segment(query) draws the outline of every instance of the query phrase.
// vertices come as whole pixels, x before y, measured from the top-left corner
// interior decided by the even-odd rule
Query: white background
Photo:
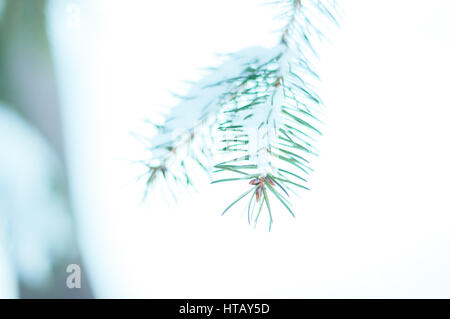
[[[50,28],[63,96],[66,131],[73,192],[82,247],[88,268],[82,273],[89,276],[97,297],[209,298],[222,297],[247,298],[354,297],[450,297],[450,206],[449,202],[450,154],[448,147],[450,106],[449,90],[450,58],[450,3],[445,0],[422,1],[390,0],[377,1],[341,0],[343,26],[329,35],[331,42],[321,50],[322,95],[327,104],[325,136],[319,142],[321,154],[314,164],[316,170],[310,185],[312,190],[295,201],[296,219],[289,218],[287,211],[277,210],[272,232],[268,234],[264,219],[255,231],[249,227],[238,209],[223,217],[219,214],[241,191],[234,185],[210,186],[200,177],[198,192],[180,190],[178,206],[171,204],[158,191],[151,193],[147,202],[142,204],[142,187],[133,180],[142,170],[128,160],[141,159],[142,147],[128,131],[146,132],[143,118],[155,118],[175,102],[168,92],[185,89],[184,81],[199,79],[201,68],[216,64],[215,53],[229,53],[251,45],[272,45],[277,38],[272,7],[257,5],[263,1],[221,1],[201,0],[191,1],[97,0],[72,2],[76,7],[67,8],[67,2],[54,1],[49,11],[51,18]]]

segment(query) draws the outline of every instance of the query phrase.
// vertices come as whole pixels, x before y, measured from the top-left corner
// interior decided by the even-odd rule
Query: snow
[[[314,46],[319,40],[323,36],[317,29],[311,29],[311,21],[315,21],[312,25],[324,25],[315,20],[324,14],[319,7],[319,5],[324,5],[328,8],[333,3],[328,1],[322,1],[318,4],[317,1],[303,1],[301,10],[296,11],[293,18],[287,27],[286,38],[285,44],[278,45],[277,50],[282,53],[276,62],[278,71],[277,76],[274,80],[281,79],[281,84],[272,88],[267,85],[271,91],[266,100],[263,104],[256,104],[250,109],[245,111],[241,111],[239,115],[233,118],[234,125],[242,125],[248,137],[248,153],[251,164],[256,164],[258,173],[261,177],[276,172],[277,168],[272,162],[273,155],[268,151],[277,144],[277,139],[278,129],[282,126],[283,122],[281,114],[285,101],[285,97],[283,88],[285,79],[289,79],[289,81],[298,81],[289,74],[295,65],[308,61],[315,55]],[[307,70],[301,76],[307,78],[309,73]]]
[[[186,139],[181,137],[188,132],[192,132],[202,120],[217,116],[221,108],[221,100],[226,93],[228,93],[231,85],[227,80],[240,76],[249,64],[255,63],[262,64],[267,62],[281,53],[282,46],[277,46],[273,48],[267,48],[257,46],[244,49],[236,53],[229,55],[229,59],[220,66],[212,71],[200,81],[193,85],[186,98],[173,108],[167,117],[168,119],[164,125],[163,133],[154,137],[151,143],[154,147],[167,144],[177,146],[183,145]],[[157,148],[153,153],[153,158],[163,158],[169,155],[170,151],[164,148]]]
[[[230,90],[233,81],[227,81],[243,74],[247,66],[252,63],[261,65],[282,54],[277,62],[278,78],[286,79],[291,69],[291,64],[298,58],[300,63],[309,60],[308,55],[314,54],[314,50],[307,48],[309,44],[313,45],[320,39],[321,35],[316,29],[310,28],[311,20],[318,24],[317,19],[324,14],[318,5],[329,7],[334,1],[303,1],[301,10],[297,10],[287,26],[287,33],[286,44],[279,44],[271,48],[256,46],[250,47],[228,56],[228,60],[218,67],[213,69],[209,74],[193,85],[182,101],[171,109],[161,130],[150,142],[153,147],[149,162],[157,166],[164,164],[173,167],[183,159],[189,156],[187,147],[191,142],[191,133],[202,135],[201,121],[216,119],[223,105],[223,99]],[[281,111],[284,101],[284,96],[282,84],[273,90],[265,103],[255,105],[251,109],[243,111],[231,120],[237,125],[242,125],[249,139],[248,145],[250,161],[257,165],[259,174],[264,175],[271,173],[275,170],[271,162],[271,154],[267,151],[276,143],[278,129],[282,123]],[[172,152],[173,148],[178,152],[177,156]],[[304,43],[299,47],[298,42]]]
[[[268,151],[271,145],[273,145],[276,141],[277,131],[277,127],[279,123],[279,116],[284,98],[281,86],[279,86],[267,100],[262,104],[256,105],[255,108],[243,113],[238,119],[237,117],[236,125],[242,125],[248,137],[249,156],[250,162],[256,164],[258,172],[261,176],[265,176],[270,173],[273,173],[274,169],[271,163],[271,155]],[[252,112],[253,116],[246,119],[244,117]]]

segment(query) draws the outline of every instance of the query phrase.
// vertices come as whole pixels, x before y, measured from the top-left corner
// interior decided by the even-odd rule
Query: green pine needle
[[[249,224],[253,223],[255,228],[264,206],[267,208],[270,232],[274,217],[269,198],[270,192],[295,218],[288,191],[297,195],[289,186],[305,190],[306,177],[312,173],[311,159],[319,154],[314,145],[316,137],[322,135],[320,128],[323,124],[318,117],[323,103],[315,89],[319,76],[314,70],[314,62],[317,56],[316,45],[324,36],[321,30],[324,22],[328,20],[337,24],[335,13],[336,0],[281,0],[274,3],[285,11],[279,16],[286,20],[286,25],[280,35],[280,43],[273,49],[264,48],[244,50],[238,54],[229,56],[228,62],[212,72],[211,81],[200,81],[196,96],[185,97],[185,103],[170,115],[165,125],[156,126],[162,135],[156,138],[157,143],[149,149],[161,153],[156,157],[158,165],[147,165],[148,174],[147,187],[162,177],[192,186],[189,162],[193,160],[208,174],[232,175],[212,180],[212,184],[234,182],[249,183],[253,186],[237,198],[223,211],[223,215],[246,196],[252,192],[247,207],[247,217]],[[199,117],[187,130],[187,134],[167,137],[176,127],[175,123],[181,123],[186,111],[199,113]],[[201,98],[209,92],[216,94],[209,102]],[[217,164],[208,163],[213,157]],[[220,154],[220,162],[214,158]]]

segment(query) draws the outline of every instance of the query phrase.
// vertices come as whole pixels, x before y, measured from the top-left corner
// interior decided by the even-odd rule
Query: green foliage
[[[278,200],[294,218],[295,216],[289,201],[289,192],[293,192],[291,188],[308,189],[305,185],[308,176],[312,171],[309,158],[318,154],[314,146],[315,136],[320,135],[318,115],[322,102],[313,85],[318,80],[318,76],[314,71],[311,61],[316,55],[315,44],[323,38],[320,28],[324,21],[329,20],[336,22],[333,12],[335,5],[334,1],[291,0],[274,2],[283,12],[280,17],[288,22],[282,31],[279,45],[273,49],[260,48],[246,51],[246,58],[229,57],[241,61],[236,64],[241,70],[226,76],[218,76],[219,80],[203,82],[198,93],[206,96],[215,90],[205,105],[196,103],[196,96],[188,99],[192,108],[201,107],[199,118],[188,127],[188,139],[171,138],[162,144],[155,146],[153,150],[165,150],[156,165],[148,166],[149,172],[148,185],[153,182],[158,174],[165,178],[171,173],[176,180],[175,167],[186,167],[183,162],[187,158],[192,158],[209,173],[209,165],[205,159],[212,157],[204,151],[214,145],[222,159],[220,163],[213,165],[212,175],[221,176],[211,183],[232,182],[249,183],[252,187],[242,194],[225,209],[224,214],[237,203],[249,196],[249,201],[247,206],[248,222],[256,225],[264,206],[267,210],[270,230],[273,222],[272,208],[269,197]],[[175,160],[179,148],[183,148],[189,144],[184,157]],[[189,176],[189,169],[184,169],[182,174],[188,185],[191,180]],[[193,144],[195,140],[205,140],[206,136],[211,143],[206,147],[202,143]],[[159,128],[162,133],[170,131],[170,125],[166,124]],[[197,155],[199,151],[204,156],[200,159]],[[220,132],[219,137],[210,132]],[[215,70],[217,75],[224,71]],[[167,165],[172,160],[172,166]]]

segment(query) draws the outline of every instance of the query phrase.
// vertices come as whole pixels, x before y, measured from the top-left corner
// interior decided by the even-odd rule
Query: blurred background
[[[48,4],[46,0],[1,0],[0,5],[0,142],[1,149],[0,164],[0,218],[1,222],[0,269],[0,297],[27,297],[50,298],[91,297],[92,293],[86,278],[82,290],[68,290],[65,283],[67,264],[74,263],[83,265],[76,237],[73,208],[70,195],[67,171],[66,153],[61,112],[62,106],[48,34],[47,8]]]
[[[239,192],[234,185],[209,185],[206,178],[199,177],[195,190],[176,189],[179,201],[175,204],[162,189],[155,188],[143,202],[144,186],[136,178],[145,171],[134,162],[149,156],[134,133],[150,137],[154,132],[144,119],[159,120],[177,100],[170,92],[184,93],[188,82],[201,78],[203,68],[218,64],[217,53],[233,52],[252,45],[270,46],[277,42],[279,22],[273,21],[276,10],[262,1],[219,1],[203,0],[159,2],[133,0],[0,0],[0,298],[247,298],[450,297],[450,230],[449,177],[450,98],[448,94],[450,67],[450,4],[447,0],[379,1],[341,0],[342,27],[329,33],[330,42],[324,43],[318,68],[322,78],[322,95],[327,104],[325,136],[318,142],[321,155],[316,161],[310,191],[295,202],[297,217],[294,221],[284,211],[277,209],[272,233],[263,227],[252,230],[238,211],[221,218],[220,213]],[[81,265],[81,289],[67,289],[68,264]]]

